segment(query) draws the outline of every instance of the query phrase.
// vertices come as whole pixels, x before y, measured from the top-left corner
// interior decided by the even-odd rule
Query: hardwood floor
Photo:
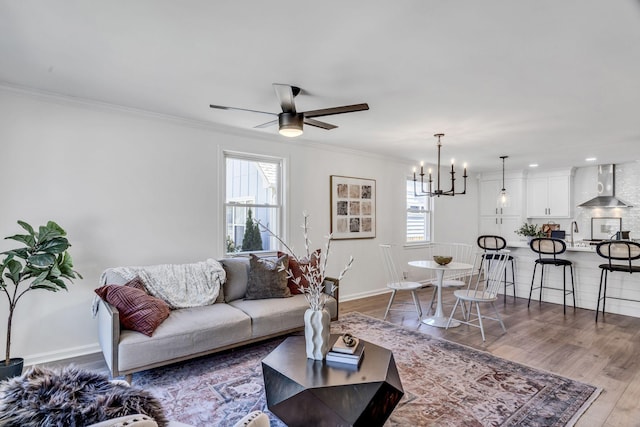
[[[640,426],[640,357],[640,318],[608,314],[596,324],[594,311],[567,307],[567,315],[563,315],[562,305],[533,302],[528,310],[527,299],[518,298],[514,301],[511,296],[505,304],[501,298],[496,304],[508,331],[503,332],[498,322],[485,321],[486,342],[482,341],[479,329],[465,325],[447,330],[433,327],[420,323],[414,311],[403,312],[390,311],[387,321],[491,353],[497,356],[597,386],[604,390],[576,425],[581,427],[604,426]],[[341,314],[353,311],[382,319],[390,294],[385,294],[368,298],[340,303]],[[449,313],[455,300],[450,289],[443,291],[443,301],[452,305],[445,305],[445,312]],[[431,295],[431,289],[420,290],[420,299],[424,312]],[[399,293],[395,301],[411,302],[410,293]]]
[[[488,352],[500,357],[601,387],[603,391],[576,425],[580,427],[604,426],[609,427],[640,426],[640,343],[640,318],[608,314],[596,324],[594,311],[590,310],[567,308],[567,316],[563,315],[562,306],[556,304],[532,302],[531,309],[527,309],[527,300],[508,298],[505,305],[500,298],[497,305],[507,329],[505,334],[496,321],[485,321],[486,342],[482,342],[480,330],[464,325],[457,328],[446,330],[425,325],[418,321],[415,312],[390,311],[387,321]],[[389,293],[372,297],[340,303],[340,314],[354,311],[382,319],[389,297]],[[108,372],[101,354],[57,362],[53,366],[72,363],[79,367],[100,371]],[[454,300],[451,289],[444,289],[445,312],[449,313]],[[431,295],[431,288],[418,291],[424,312]],[[411,303],[410,293],[399,293],[396,300]]]

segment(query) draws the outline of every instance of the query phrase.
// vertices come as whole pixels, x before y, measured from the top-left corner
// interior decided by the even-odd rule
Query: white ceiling
[[[505,0],[417,1],[325,0],[311,3],[297,0],[248,1],[176,0],[0,0],[0,84],[30,88],[232,127],[282,140],[276,128],[252,129],[265,121],[265,115],[209,109],[209,103],[276,112],[280,109],[271,83],[299,85],[304,91],[295,99],[299,111],[367,102],[371,110],[323,118],[340,127],[330,131],[307,127],[296,143],[319,142],[413,160],[435,161],[435,133],[443,132],[443,163],[452,157],[469,163],[470,172],[501,169],[500,155],[508,155],[507,169],[525,168],[534,161],[542,168],[586,165],[584,158],[595,155],[600,163],[640,160],[640,0]]]

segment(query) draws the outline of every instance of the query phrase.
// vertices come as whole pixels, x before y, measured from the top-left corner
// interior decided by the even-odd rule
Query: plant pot
[[[22,374],[23,367],[24,363],[24,358],[11,358],[8,366],[4,362],[0,362],[0,381],[18,376]]]
[[[318,310],[307,309],[304,315],[306,348],[307,358],[317,360],[323,360],[329,350],[330,344],[330,314],[326,309]]]

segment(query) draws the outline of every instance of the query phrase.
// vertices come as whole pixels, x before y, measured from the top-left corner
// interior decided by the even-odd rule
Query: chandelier
[[[467,173],[466,164],[464,164],[463,179],[464,177],[464,188],[462,192],[455,192],[455,177],[454,160],[452,159],[450,175],[451,175],[451,188],[447,192],[441,189],[440,167],[441,147],[441,138],[445,134],[440,133],[433,135],[438,138],[437,145],[438,150],[437,167],[437,173],[436,190],[432,188],[433,184],[431,168],[428,171],[427,189],[425,189],[425,175],[422,161],[420,165],[420,190],[418,191],[417,186],[416,167],[413,171],[414,193],[415,197],[422,196],[426,196],[433,197],[462,195],[466,193]]]

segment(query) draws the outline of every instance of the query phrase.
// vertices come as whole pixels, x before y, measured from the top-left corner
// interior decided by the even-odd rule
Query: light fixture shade
[[[511,198],[508,193],[505,187],[505,160],[509,156],[499,156],[502,160],[502,187],[497,197],[497,208],[505,208],[510,207],[511,202]]]
[[[303,133],[303,122],[304,118],[303,114],[299,113],[280,113],[279,116],[279,133],[284,136],[289,137],[297,137]]]
[[[500,208],[507,208],[511,206],[511,198],[507,191],[503,188],[498,194],[497,201],[497,206]]]

